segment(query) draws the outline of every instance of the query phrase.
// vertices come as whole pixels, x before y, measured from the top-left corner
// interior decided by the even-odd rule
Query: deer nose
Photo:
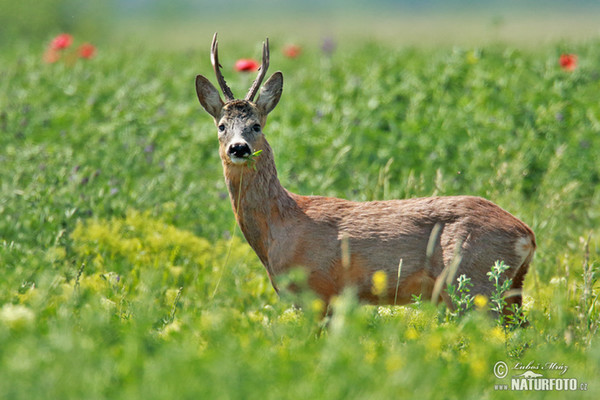
[[[246,143],[234,143],[229,146],[228,150],[228,154],[230,157],[243,158],[247,157],[251,154],[251,150],[248,144]]]

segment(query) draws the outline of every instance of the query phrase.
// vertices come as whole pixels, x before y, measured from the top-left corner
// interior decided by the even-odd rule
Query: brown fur
[[[455,248],[460,248],[461,260],[456,275],[465,274],[471,278],[474,284],[473,294],[480,293],[490,296],[492,286],[486,274],[497,259],[515,267],[509,270],[506,277],[513,278],[513,288],[520,289],[535,247],[534,235],[530,228],[507,212],[485,199],[470,196],[439,197],[367,202],[354,202],[341,199],[316,196],[302,196],[288,192],[278,181],[271,150],[263,136],[259,142],[263,152],[256,161],[256,171],[246,165],[240,166],[223,163],[234,211],[242,231],[264,265],[272,278],[295,267],[303,267],[309,270],[309,286],[327,302],[347,285],[357,287],[360,298],[371,303],[394,302],[398,262],[403,261],[396,304],[410,303],[412,295],[422,293],[424,298],[430,298],[435,280],[456,255]],[[379,298],[370,293],[372,275],[379,269],[387,273],[389,286],[385,298]],[[431,258],[427,259],[427,247],[432,230],[436,223],[441,223],[442,227]],[[344,236],[348,237],[350,252],[350,267],[344,270],[342,266],[341,241]],[[515,251],[516,238],[529,237],[529,245],[521,250],[529,255],[524,259]],[[520,303],[520,296],[514,296],[510,302]]]
[[[454,275],[466,274],[474,285],[471,294],[491,295],[493,287],[486,275],[498,259],[511,266],[504,277],[513,279],[514,294],[508,302],[520,304],[523,281],[536,247],[534,233],[526,224],[488,200],[470,196],[434,197],[387,201],[355,202],[336,198],[298,195],[284,189],[278,179],[272,150],[262,132],[268,114],[279,101],[283,79],[280,73],[275,73],[264,85],[256,102],[238,99],[223,104],[214,86],[200,75],[196,81],[198,96],[203,107],[212,115],[219,130],[220,155],[234,213],[243,234],[265,267],[276,290],[276,276],[300,266],[308,271],[308,286],[326,302],[349,286],[355,286],[362,300],[374,303],[391,303],[404,304],[411,301],[412,295],[420,294],[431,299],[435,282],[446,268],[458,257],[459,263]],[[246,143],[252,151],[263,151],[252,161],[241,162],[233,159],[227,152],[232,143]],[[371,293],[372,275],[379,270],[386,272],[388,286],[383,296],[376,296]],[[342,263],[342,239],[347,237],[350,255],[349,266]],[[402,259],[401,277],[397,283],[398,265]],[[443,292],[439,295],[448,303],[447,294]],[[261,126],[260,132],[255,131],[256,123]]]

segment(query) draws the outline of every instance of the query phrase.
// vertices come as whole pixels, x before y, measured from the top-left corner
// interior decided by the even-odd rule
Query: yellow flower
[[[33,286],[23,293],[18,295],[18,296],[20,303],[30,304],[34,302],[38,301],[43,297],[39,292],[34,286]]]
[[[371,290],[372,294],[376,296],[380,296],[384,294],[387,288],[387,275],[383,270],[378,270],[373,274],[372,279],[372,286]]]
[[[490,330],[490,333],[488,337],[489,337],[491,341],[497,344],[501,344],[505,342],[506,338],[505,332],[504,331],[501,327],[497,326]]]
[[[183,273],[184,269],[183,267],[179,266],[173,266],[175,265],[168,267],[169,272],[176,278],[180,276]]]
[[[317,314],[323,313],[325,308],[325,304],[324,301],[318,298],[315,298],[311,303],[311,308],[314,313]]]
[[[106,280],[101,277],[102,273],[95,273],[87,277],[84,272],[80,279],[80,287],[83,289],[89,290],[93,292],[98,292],[103,290],[106,286]]]
[[[429,353],[435,354],[439,354],[439,352],[441,349],[443,343],[442,338],[439,334],[430,334],[426,341],[426,345],[428,349]]]
[[[364,350],[364,358],[367,363],[371,364],[375,363],[375,362],[377,358],[377,353],[376,344],[374,341],[370,340],[366,340],[363,344]]]
[[[474,65],[474,64],[478,63],[480,56],[479,52],[477,51],[469,51],[466,56],[466,60],[468,64]]]
[[[300,311],[296,308],[287,308],[278,318],[278,321],[287,324],[293,323],[297,323],[301,320],[301,315]]]
[[[405,336],[407,339],[412,340],[417,339],[419,336],[418,332],[412,327],[411,327],[407,329]]]
[[[388,372],[391,372],[396,371],[402,368],[404,364],[404,360],[402,358],[399,354],[391,354],[385,361],[385,367]]]
[[[488,303],[488,300],[486,296],[479,294],[477,294],[474,298],[474,303],[475,305],[478,310],[484,310]]]
[[[489,368],[487,364],[486,360],[480,357],[474,356],[470,361],[469,365],[472,373],[475,377],[479,378],[483,377],[486,373],[489,373]]]

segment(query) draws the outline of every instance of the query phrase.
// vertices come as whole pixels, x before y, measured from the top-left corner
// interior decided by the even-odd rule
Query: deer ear
[[[265,83],[262,87],[260,91],[258,99],[256,100],[256,104],[260,111],[265,115],[271,112],[279,102],[282,93],[283,81],[283,77],[282,73],[278,71],[271,76]]]
[[[202,106],[215,120],[219,118],[221,110],[224,104],[220,97],[219,93],[216,88],[212,85],[208,79],[201,75],[196,76],[196,89],[198,98]]]

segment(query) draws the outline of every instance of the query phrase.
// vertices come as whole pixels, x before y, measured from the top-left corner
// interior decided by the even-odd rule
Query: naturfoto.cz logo
[[[569,367],[561,363],[552,362],[538,363],[531,361],[526,364],[519,362],[515,363],[511,368],[505,361],[499,361],[494,365],[493,372],[497,379],[503,379],[507,377],[510,370],[521,372],[511,376],[510,380],[510,384],[504,383],[495,384],[495,390],[530,391],[586,391],[588,386],[587,383],[581,383],[575,378],[567,378],[562,376],[566,373]],[[545,377],[545,373],[557,373],[562,377]]]

